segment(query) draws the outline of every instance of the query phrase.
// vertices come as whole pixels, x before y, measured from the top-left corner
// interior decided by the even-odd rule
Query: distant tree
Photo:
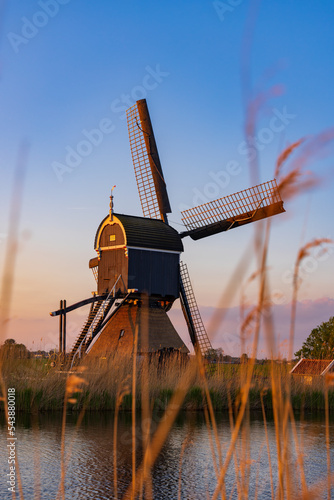
[[[217,362],[218,360],[218,355],[215,349],[208,349],[205,353],[205,355],[204,355],[207,360],[211,362]]]
[[[240,361],[242,363],[247,363],[248,359],[248,355],[245,353],[244,352],[241,356]]]
[[[317,359],[334,359],[334,317],[330,317],[329,321],[323,323],[319,326],[311,331],[311,333],[303,344],[301,349],[294,354],[298,359],[302,358]]]
[[[0,353],[3,358],[19,358],[21,359],[30,357],[30,352],[26,347],[24,344],[19,344],[13,339],[7,339],[4,343],[0,348]]]
[[[222,348],[219,348],[215,349],[218,359],[218,361],[223,361],[224,354],[224,350]]]

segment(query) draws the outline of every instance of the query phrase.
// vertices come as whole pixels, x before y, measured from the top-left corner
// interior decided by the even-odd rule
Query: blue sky
[[[276,113],[287,116],[282,132],[274,132],[267,143],[260,142],[260,182],[272,179],[277,156],[283,147],[305,136],[309,137],[333,126],[334,50],[334,5],[328,0],[319,3],[270,0],[257,3],[248,1],[206,2],[100,1],[95,3],[76,0],[15,1],[6,4],[3,16],[0,47],[1,171],[0,255],[3,266],[14,167],[20,143],[26,139],[30,144],[19,234],[19,250],[16,268],[14,294],[8,335],[30,344],[50,347],[57,342],[57,320],[47,317],[63,297],[70,303],[89,296],[95,285],[87,261],[94,256],[93,242],[97,225],[107,213],[111,186],[115,184],[115,211],[141,216],[141,211],[133,171],[123,110],[139,98],[147,98],[173,212],[169,218],[174,227],[181,229],[180,209],[233,193],[251,185],[249,166],[243,145],[245,114],[242,74],[245,66],[240,54],[249,52],[250,95],[263,94],[272,86],[278,86],[282,91],[263,105],[257,120],[257,135],[269,127]],[[327,147],[326,154],[309,163],[309,168],[325,180],[317,189],[285,204],[286,213],[273,219],[269,264],[271,285],[285,297],[284,305],[290,302],[291,290],[288,275],[292,268],[300,245],[315,237],[333,237],[333,147]],[[185,254],[198,301],[205,318],[209,318],[245,248],[249,245],[252,258],[252,226],[196,242],[185,241]],[[314,258],[304,273],[299,300],[328,303],[328,318],[332,313],[334,257],[330,252],[325,259]],[[223,176],[230,161],[239,163],[238,175],[230,175],[225,187],[214,182],[215,176]],[[82,149],[82,142],[102,125],[103,131],[88,150]],[[319,323],[318,315],[309,315],[309,321],[300,332],[300,339]],[[73,318],[73,337],[84,319],[81,312]],[[241,296],[238,292],[224,307],[237,307]],[[223,324],[214,341],[217,346],[224,344]],[[254,303],[255,291],[249,289],[249,302]],[[246,29],[253,14],[255,20],[251,31]],[[59,175],[59,164],[66,165],[67,171]],[[181,335],[186,339],[186,327],[180,324]],[[248,270],[248,276],[255,268],[254,258]],[[65,163],[69,151],[73,163]]]

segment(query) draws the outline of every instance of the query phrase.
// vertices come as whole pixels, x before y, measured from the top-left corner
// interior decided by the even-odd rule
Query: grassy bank
[[[28,360],[8,360],[4,362],[3,371],[6,386],[16,388],[16,407],[18,411],[39,411],[62,410],[68,374],[50,366],[46,360],[26,359]],[[132,359],[118,356],[108,361],[104,360],[86,365],[81,375],[86,382],[82,387],[82,391],[74,394],[76,402],[67,407],[74,411],[80,410],[84,407],[87,411],[115,410],[120,393],[121,395],[120,409],[131,410],[133,402],[131,389],[132,379]],[[272,369],[275,373],[275,380],[279,382],[281,396],[284,400],[289,389],[292,408],[299,411],[324,411],[326,386],[323,379],[315,378],[310,385],[302,378],[290,377],[288,365],[267,363],[260,365],[255,365],[248,400],[249,409],[254,410],[261,409],[261,398],[267,410],[273,410],[272,383]],[[206,387],[214,410],[222,411],[237,407],[240,401],[247,365],[235,365],[223,364],[215,366],[211,373],[207,373],[206,382],[197,369],[183,401],[181,409],[188,410],[201,410],[207,406]],[[165,410],[180,379],[188,376],[189,364],[197,362],[192,359],[186,366],[176,360],[168,360],[160,364],[157,359],[152,359],[147,368],[148,372],[142,383],[143,365],[139,362],[136,369],[137,377],[137,388],[135,401],[137,410],[142,408],[142,389],[147,389],[152,409]],[[328,390],[329,411],[334,412],[334,391]]]

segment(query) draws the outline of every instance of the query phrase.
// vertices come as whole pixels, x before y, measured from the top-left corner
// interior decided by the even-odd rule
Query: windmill
[[[284,212],[283,205],[275,179],[182,212],[182,220],[185,226],[181,234],[168,224],[168,214],[172,213],[146,100],[142,98],[126,111],[131,151],[143,217],[114,213],[112,192],[110,199],[109,214],[104,218],[97,229],[94,245],[97,256],[88,262],[97,282],[97,295],[66,308],[66,302],[61,302],[61,308],[50,315],[60,315],[60,350],[65,351],[66,313],[90,303],[90,312],[73,346],[69,356],[71,364],[85,355],[102,357],[112,352],[132,350],[136,336],[138,353],[174,350],[184,353],[190,352],[174,328],[167,315],[175,300],[179,298],[192,344],[203,356],[213,348],[203,324],[192,287],[186,264],[179,261],[183,249],[182,239],[188,237],[197,240]],[[144,291],[148,296],[146,308],[142,307]]]

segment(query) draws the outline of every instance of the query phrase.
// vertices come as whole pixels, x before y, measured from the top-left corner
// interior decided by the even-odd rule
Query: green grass
[[[28,360],[8,360],[4,362],[3,369],[6,386],[16,388],[16,407],[18,411],[44,411],[61,410],[63,406],[67,374],[51,367],[45,360],[26,359]],[[87,382],[82,391],[74,395],[77,402],[67,407],[76,412],[84,407],[89,411],[115,410],[116,406],[117,394],[129,386],[132,365],[129,359],[118,357],[99,365],[90,364],[82,375]],[[242,365],[217,365],[207,378],[208,389],[214,410],[224,411],[229,409],[230,401],[234,405],[238,402],[240,393]],[[174,360],[167,361],[162,365],[153,359],[149,366],[149,387],[151,404],[154,410],[166,410],[178,381],[185,371],[185,367]],[[307,384],[301,378],[291,378],[291,402],[294,409],[300,411],[304,410],[319,411],[325,410],[325,388],[323,379],[314,379],[312,385]],[[270,411],[273,407],[270,379],[271,364],[255,365],[248,401],[249,409],[254,410],[261,410],[261,395],[262,393],[265,408]],[[206,404],[203,381],[199,375],[188,391],[182,405],[183,410],[202,410]],[[279,374],[283,388],[288,375],[288,366],[278,363],[275,367]],[[123,398],[120,410],[131,410],[132,395],[130,391]],[[136,401],[136,408],[141,409],[140,384],[141,367],[139,365],[137,374],[138,386]],[[331,389],[328,394],[329,408],[334,413],[334,393]]]

